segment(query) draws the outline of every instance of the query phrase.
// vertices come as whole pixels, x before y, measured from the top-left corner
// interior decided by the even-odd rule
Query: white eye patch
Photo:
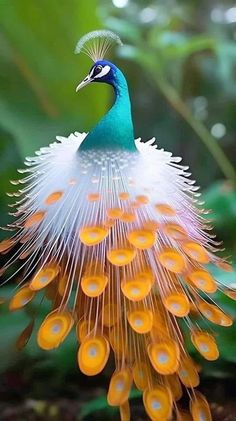
[[[102,71],[95,76],[94,75],[94,79],[96,78],[100,78],[104,76],[109,73],[110,69],[111,69],[109,65],[105,65],[107,66],[103,67]]]

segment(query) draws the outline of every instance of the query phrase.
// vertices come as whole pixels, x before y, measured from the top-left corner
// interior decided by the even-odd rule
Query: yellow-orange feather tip
[[[200,420],[208,421],[212,421],[212,419],[210,409],[206,399],[205,398],[199,391],[195,392],[193,398],[190,402],[190,410],[193,420],[194,421],[202,421]]]
[[[100,194],[98,193],[91,193],[87,195],[87,200],[90,202],[96,202],[100,200],[101,198]]]
[[[92,227],[85,227],[81,229],[79,233],[79,237],[82,243],[88,246],[92,246],[96,245],[100,243],[106,238],[108,234],[108,230],[104,227],[98,226],[94,226]]]
[[[123,280],[121,284],[121,288],[123,293],[125,297],[132,301],[140,301],[144,299],[149,293],[152,287],[152,285],[151,281],[147,281],[139,280],[139,278],[135,279],[127,280]]]
[[[21,287],[11,299],[9,305],[9,307],[10,311],[14,311],[19,309],[23,307],[29,303],[34,297],[35,296],[35,292],[30,289],[28,285],[23,285],[25,286]]]
[[[191,241],[187,241],[181,244],[184,252],[192,259],[199,263],[204,264],[206,264],[210,262],[210,257],[208,253],[205,248],[201,245],[197,243]]]
[[[129,199],[130,196],[129,193],[125,192],[120,192],[118,196],[120,200],[124,201]]]
[[[57,202],[63,197],[64,193],[63,191],[57,191],[52,193],[46,198],[45,203],[47,205],[51,205]]]
[[[227,315],[221,310],[216,306],[203,301],[202,301],[198,303],[198,307],[201,313],[210,321],[215,324],[227,327],[232,325],[233,321],[231,317]]]
[[[215,340],[214,337],[206,332],[202,331],[196,331],[191,334],[191,339],[193,344],[202,356],[207,360],[213,361],[214,360],[218,359],[219,355],[219,351]]]
[[[218,261],[218,259],[215,261],[215,265],[224,271],[228,272],[232,272],[233,270],[233,268],[231,264],[225,261],[223,261],[219,259]]]
[[[127,400],[126,402],[119,407],[120,415],[120,420],[123,421],[130,421],[131,417],[129,401]]]
[[[149,203],[149,197],[145,195],[137,195],[136,198],[136,202],[139,204],[144,205]]]
[[[128,313],[128,320],[130,325],[134,331],[140,334],[144,334],[149,332],[152,328],[153,320],[153,315],[151,311],[149,310],[135,310]]]
[[[38,331],[37,338],[38,345],[44,350],[48,350],[56,348],[61,344],[69,333],[73,325],[74,321],[71,313],[67,311],[63,311],[59,312],[54,310],[45,318]]]
[[[84,320],[77,323],[76,327],[76,331],[77,339],[78,339],[80,343],[86,338],[86,336],[90,335],[93,330],[95,325],[95,321],[90,319],[91,320]]]
[[[123,212],[122,216],[120,218],[121,221],[125,223],[132,223],[136,221],[136,217],[135,213],[131,212]]]
[[[177,372],[179,377],[181,381],[184,385],[185,386],[189,388],[193,388],[198,386],[200,382],[199,375],[194,363],[190,357],[188,356],[184,356],[181,360],[179,365],[178,372]]]
[[[81,287],[85,295],[92,298],[97,297],[103,293],[107,285],[108,281],[108,277],[104,275],[100,274],[96,274],[98,275],[88,276],[84,276],[81,281]]]
[[[179,379],[177,375],[176,374],[172,374],[167,376],[166,377],[167,384],[171,391],[172,396],[174,401],[177,401],[181,399],[183,395],[183,392],[181,384]]]
[[[133,249],[126,248],[124,249],[113,249],[108,251],[107,256],[109,262],[116,266],[124,266],[129,264],[132,262],[136,255],[136,251]]]
[[[164,267],[168,270],[174,273],[182,273],[185,271],[186,265],[185,259],[183,255],[178,251],[174,249],[169,248],[164,250],[158,254],[158,258],[163,267]]]
[[[46,212],[42,211],[38,211],[27,218],[24,225],[25,228],[30,228],[34,226],[39,224],[44,218],[46,214]]]
[[[170,224],[165,224],[162,229],[163,229],[163,231],[167,236],[176,240],[181,240],[186,239],[187,235],[187,234],[186,230],[182,227],[180,225],[176,224],[168,223]]]
[[[3,253],[8,251],[14,244],[14,240],[12,239],[5,239],[0,242],[0,253]]]
[[[190,310],[190,303],[186,295],[183,293],[174,292],[169,294],[163,299],[163,303],[167,310],[175,316],[178,317],[183,317],[187,316]]]
[[[160,374],[166,375],[170,374],[174,374],[177,370],[179,365],[180,353],[178,345],[174,340],[168,339],[161,342],[153,343],[149,344],[148,349],[148,354],[151,362],[155,370]]]
[[[148,249],[152,247],[155,243],[156,239],[156,236],[154,232],[147,230],[136,230],[128,233],[127,238],[130,243],[135,247],[142,250]]]
[[[167,217],[172,217],[176,215],[176,211],[170,206],[166,204],[156,204],[155,206],[155,210],[160,214]]]
[[[143,222],[143,228],[146,230],[156,232],[159,228],[159,223],[156,221],[151,219],[149,220],[145,220],[147,221]]]
[[[161,385],[157,385],[154,389],[146,389],[143,394],[143,400],[146,412],[152,421],[164,421],[168,420],[171,415],[172,411],[172,399],[171,392],[169,388]]]
[[[193,270],[192,272],[188,274],[188,278],[194,285],[195,286],[202,291],[208,293],[212,293],[216,292],[217,288],[217,285],[214,279],[210,273],[206,271],[202,270]]]
[[[134,382],[136,386],[140,391],[144,391],[148,386],[148,382],[149,378],[150,368],[149,368],[147,363],[140,361],[136,361],[132,369]]]
[[[119,406],[124,404],[128,399],[133,380],[131,371],[128,369],[125,369],[117,371],[112,375],[110,382],[107,396],[107,400],[110,406]]]
[[[41,270],[39,270],[30,282],[29,286],[31,290],[36,291],[40,290],[40,289],[44,288],[55,279],[58,274],[60,269],[59,268],[56,264],[49,264],[44,266]]]
[[[83,340],[79,348],[78,355],[78,361],[79,367],[82,372],[88,376],[92,376],[100,373],[104,368],[107,362],[109,356],[110,350],[109,343],[104,336],[96,336],[94,337],[88,337]]]
[[[123,210],[121,208],[115,207],[116,208],[111,208],[107,210],[107,213],[106,211],[108,217],[112,219],[117,219],[121,218],[123,214]]]
[[[225,293],[227,296],[233,300],[236,300],[236,291],[232,290],[226,290]]]

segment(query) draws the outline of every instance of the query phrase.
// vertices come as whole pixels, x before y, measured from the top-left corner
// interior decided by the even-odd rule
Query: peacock
[[[111,376],[107,396],[108,404],[119,407],[121,420],[130,421],[129,395],[133,384],[142,392],[146,414],[152,421],[168,421],[173,416],[178,420],[211,421],[211,414],[207,400],[196,388],[199,384],[199,367],[189,354],[186,345],[189,341],[206,360],[217,360],[219,353],[212,325],[230,326],[233,320],[214,301],[214,294],[218,288],[231,298],[236,300],[236,292],[218,283],[209,270],[210,263],[226,271],[231,271],[230,263],[214,254],[220,250],[220,245],[209,232],[210,226],[199,198],[199,192],[186,166],[181,165],[181,159],[157,147],[153,138],[145,142],[134,138],[134,133],[129,92],[125,76],[115,64],[104,58],[112,45],[122,45],[120,38],[111,31],[99,30],[88,33],[78,41],[75,53],[86,53],[94,62],[88,74],[76,88],[77,92],[90,83],[106,83],[113,87],[115,98],[113,106],[89,133],[74,132],[67,137],[58,136],[56,142],[39,150],[34,157],[27,157],[24,168],[19,170],[22,178],[12,183],[19,184],[19,190],[11,195],[17,200],[11,205],[16,220],[5,228],[12,233],[0,243],[0,253],[12,252],[0,273],[9,272],[4,283],[13,277],[17,278],[17,286],[9,301],[9,311],[14,312],[24,308],[37,296],[50,302],[50,310],[37,331],[37,342],[40,348],[47,351],[58,348],[73,328],[78,340],[77,360],[80,371],[88,376],[94,376],[102,372],[108,361],[115,371]],[[17,349],[22,349],[27,343],[34,328],[34,318],[16,340]],[[178,402],[184,393],[189,399],[189,410],[181,409]],[[18,260],[22,261],[16,272],[12,273],[11,266]]]

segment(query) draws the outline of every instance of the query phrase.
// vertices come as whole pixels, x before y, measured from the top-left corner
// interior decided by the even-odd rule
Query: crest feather
[[[117,35],[111,31],[107,30],[96,30],[86,34],[81,38],[79,40],[76,46],[75,50],[75,54],[78,54],[82,52],[89,56],[94,62],[98,61],[103,59],[105,55],[111,47],[112,45],[116,44],[122,46],[122,42],[118,35]]]

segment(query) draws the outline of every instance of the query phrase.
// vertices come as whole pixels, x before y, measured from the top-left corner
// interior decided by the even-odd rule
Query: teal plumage
[[[121,149],[125,149],[131,151],[136,149],[134,141],[134,135],[130,101],[128,88],[126,80],[122,72],[113,64],[108,61],[100,61],[95,64],[109,65],[113,71],[113,77],[110,83],[113,86],[115,95],[115,102],[110,110],[89,133],[81,146],[81,150],[92,149],[90,148],[102,149],[106,148]]]

